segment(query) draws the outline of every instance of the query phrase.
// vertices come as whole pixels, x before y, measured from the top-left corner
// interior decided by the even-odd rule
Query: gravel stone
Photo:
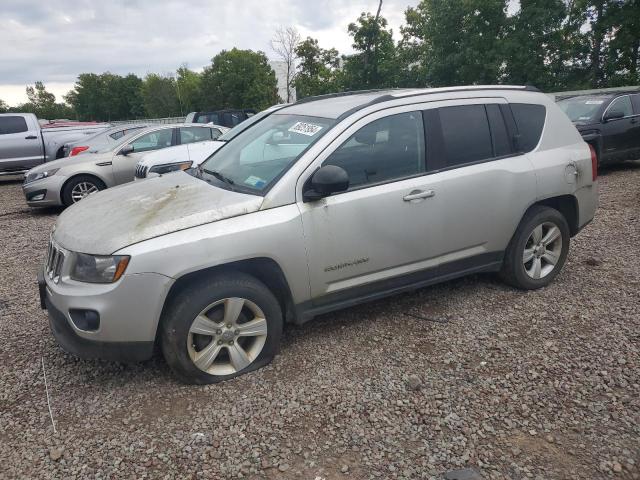
[[[472,276],[325,315],[302,326],[286,325],[280,354],[268,367],[214,386],[185,386],[175,380],[159,354],[145,363],[127,365],[78,359],[61,351],[50,334],[46,313],[40,310],[35,276],[42,263],[50,231],[60,210],[30,210],[25,205],[19,181],[0,180],[0,454],[0,479],[107,478],[316,479],[411,479],[442,480],[446,472],[471,468],[485,480],[640,478],[640,294],[640,161],[602,170],[600,178],[600,207],[592,224],[573,238],[566,266],[550,287],[525,293],[506,286],[493,275]],[[42,371],[44,359],[55,432],[49,414]],[[411,388],[412,376],[421,381],[418,389]]]

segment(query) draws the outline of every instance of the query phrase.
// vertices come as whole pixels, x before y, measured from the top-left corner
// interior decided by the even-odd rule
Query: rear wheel
[[[62,200],[65,206],[69,206],[74,203],[76,203],[91,194],[105,189],[106,185],[102,181],[95,177],[88,175],[80,175],[71,178],[65,185],[62,192]]]
[[[161,344],[164,357],[176,376],[183,382],[200,384],[215,383],[255,370],[269,363],[277,353],[282,330],[282,313],[278,301],[266,286],[253,277],[240,273],[231,273],[201,281],[184,288],[174,297],[163,316],[161,331]]]
[[[548,285],[558,274],[565,263],[569,247],[570,231],[566,220],[560,212],[550,207],[537,206],[530,209],[522,220],[507,249],[501,273],[502,278],[508,283],[516,287],[524,289],[536,289]]]

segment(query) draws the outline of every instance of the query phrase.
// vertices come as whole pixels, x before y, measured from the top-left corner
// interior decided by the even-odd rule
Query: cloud
[[[119,74],[133,73],[142,76],[149,72],[171,72],[184,63],[195,69],[201,69],[221,50],[236,47],[263,51],[272,58],[269,43],[277,26],[296,26],[303,35],[318,38],[324,48],[336,47],[341,53],[351,53],[351,40],[347,33],[347,25],[356,19],[362,11],[375,12],[377,0],[318,0],[314,2],[302,0],[240,0],[232,2],[221,0],[100,0],[61,0],[44,2],[40,0],[3,0],[0,4],[0,91],[0,97],[12,105],[24,100],[24,96],[18,98],[14,86],[31,84],[37,80],[60,86],[73,84],[79,73],[88,72],[101,73],[107,71]],[[382,14],[388,19],[397,39],[407,6],[417,4],[417,0],[384,0]]]

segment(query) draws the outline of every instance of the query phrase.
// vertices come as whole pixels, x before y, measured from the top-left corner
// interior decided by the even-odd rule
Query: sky
[[[133,73],[142,77],[150,72],[163,73],[173,72],[184,63],[194,70],[201,70],[221,50],[235,47],[264,51],[270,59],[277,59],[270,47],[270,40],[279,26],[295,26],[304,38],[310,36],[317,39],[323,48],[336,48],[341,53],[353,52],[347,26],[364,11],[376,12],[378,0],[83,0],[82,0],[0,0],[0,98],[10,105],[26,102],[25,86],[41,80],[60,102],[63,95],[72,88],[78,74],[110,72],[117,74]],[[418,0],[384,0],[382,11],[398,41],[406,7],[417,5]]]

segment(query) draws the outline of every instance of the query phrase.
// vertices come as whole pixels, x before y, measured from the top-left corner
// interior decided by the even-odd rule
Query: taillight
[[[88,149],[90,147],[86,146],[79,146],[73,148],[70,153],[69,156],[74,156]]]
[[[593,145],[589,144],[588,145],[590,149],[591,156],[592,172],[592,181],[596,181],[598,177],[598,161],[595,149]]]

